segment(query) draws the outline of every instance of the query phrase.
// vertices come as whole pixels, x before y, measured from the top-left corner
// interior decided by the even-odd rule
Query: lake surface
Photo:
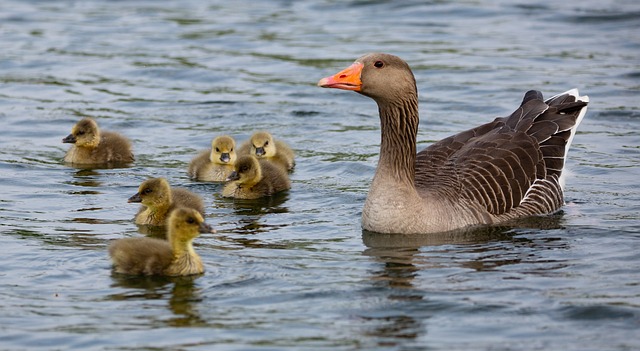
[[[0,349],[22,350],[639,350],[640,341],[640,5],[637,1],[421,1],[40,1],[4,0],[0,6],[0,331]],[[496,228],[452,235],[392,236],[361,232],[360,214],[376,164],[380,137],[376,103],[355,93],[316,88],[316,81],[345,67],[358,57],[373,50],[401,55],[413,67],[420,93],[419,149],[447,136],[513,112],[527,89],[540,89],[547,97],[575,87],[592,99],[567,162],[572,171],[565,194],[567,204],[560,213],[507,228]],[[142,236],[132,219],[138,207],[126,201],[149,176],[162,176],[205,197],[207,220],[219,232],[198,237],[194,245],[208,269],[203,276],[183,279],[129,277],[112,274],[106,246],[116,238]],[[298,153],[290,191],[265,201],[237,202],[219,197],[220,185],[189,180],[186,164],[218,134],[231,134],[240,142],[262,128],[289,143]],[[82,116],[92,116],[105,129],[121,132],[133,140],[136,162],[129,168],[88,170],[70,168],[61,162],[68,145],[60,142]]]

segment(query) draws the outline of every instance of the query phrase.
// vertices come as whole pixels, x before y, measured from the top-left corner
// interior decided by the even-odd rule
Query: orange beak
[[[345,69],[332,76],[326,77],[320,80],[317,85],[324,88],[333,88],[346,90],[350,90],[359,92],[361,90],[362,84],[360,77],[364,66],[361,62],[356,62],[352,64],[352,65]]]

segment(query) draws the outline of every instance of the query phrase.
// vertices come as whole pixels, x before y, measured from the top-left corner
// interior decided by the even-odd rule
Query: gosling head
[[[234,170],[227,179],[229,181],[237,181],[238,184],[245,185],[243,184],[251,185],[259,182],[262,177],[261,167],[257,158],[251,155],[244,155],[238,158],[234,166]]]
[[[99,144],[100,140],[100,133],[99,128],[97,124],[94,119],[88,118],[84,118],[74,125],[70,134],[61,141],[64,143],[70,143],[74,144],[78,147],[94,148]]]
[[[131,196],[128,200],[129,203],[140,203],[145,206],[153,208],[170,205],[172,200],[171,195],[171,188],[168,182],[165,178],[153,178],[143,182],[139,187],[138,191],[135,195]]]
[[[235,150],[235,142],[233,138],[227,135],[216,137],[212,142],[212,146],[210,158],[211,162],[219,164],[228,164],[233,165],[237,158]]]
[[[257,157],[272,157],[276,155],[276,147],[273,138],[271,134],[267,132],[261,131],[253,134],[250,140],[251,144],[251,154]]]
[[[181,207],[172,211],[168,220],[170,240],[188,241],[193,239],[201,233],[215,233],[215,230],[209,225],[205,221],[202,215],[194,209]]]

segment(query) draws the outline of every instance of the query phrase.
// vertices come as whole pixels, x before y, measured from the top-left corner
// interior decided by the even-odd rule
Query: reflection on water
[[[113,162],[109,163],[101,164],[78,164],[63,162],[63,164],[67,167],[78,169],[78,174],[85,172],[90,172],[96,170],[106,170],[113,169],[128,168],[132,166],[132,163]]]
[[[266,214],[275,213],[285,213],[289,212],[287,207],[282,205],[288,200],[289,196],[288,191],[283,191],[270,196],[261,198],[248,200],[246,199],[238,199],[220,198],[224,203],[228,203],[239,217],[252,216],[257,219]]]
[[[170,319],[167,324],[171,326],[180,327],[203,326],[207,324],[206,318],[201,317],[196,305],[202,300],[201,292],[201,288],[194,284],[195,277],[178,277],[181,279],[176,279],[173,287],[169,301],[169,307],[176,317]]]
[[[376,337],[379,346],[396,347],[403,344],[405,339],[413,340],[427,332],[428,313],[422,307],[429,298],[427,294],[416,286],[415,281],[421,270],[428,268],[424,261],[420,259],[420,247],[412,247],[405,241],[401,241],[404,248],[394,247],[367,248],[363,253],[379,265],[371,271],[370,281],[373,287],[387,292],[386,297],[389,301],[380,305],[383,306],[393,305],[393,308],[385,308],[375,309],[361,313],[359,317],[371,326],[364,329],[363,335],[367,337]],[[422,310],[420,314],[407,313],[407,309]],[[395,241],[395,245],[400,243]]]
[[[416,318],[409,315],[401,314],[403,315],[387,315],[379,317],[361,316],[364,321],[375,322],[378,326],[364,332],[365,337],[375,338],[378,340],[377,345],[381,347],[397,347],[404,344],[406,339],[413,340],[427,333],[425,329],[425,323],[429,316],[421,316],[421,319]]]
[[[71,185],[82,188],[89,188],[92,190],[72,190],[67,193],[75,195],[97,195],[101,194],[101,192],[92,188],[99,188],[104,184],[101,180],[101,175],[98,171],[91,169],[81,169],[73,173],[73,178],[65,183]]]
[[[95,177],[100,176],[100,173],[98,172],[94,169],[88,169],[84,168],[77,171],[73,174],[74,178],[83,179],[93,179],[89,177]],[[88,186],[98,186],[101,184],[96,184],[98,185],[85,185]],[[83,184],[78,184],[81,185]]]
[[[112,272],[111,277],[113,282],[111,287],[116,287],[125,288],[126,290],[120,293],[108,295],[106,299],[115,300],[138,299],[156,299],[162,297],[167,291],[166,287],[172,283],[172,277],[158,276],[136,276],[116,273]]]
[[[526,265],[532,268],[519,273],[548,277],[569,267],[566,259],[551,259],[545,256],[545,251],[570,250],[569,243],[560,237],[546,236],[537,240],[534,233],[542,229],[516,229],[502,226],[478,228],[427,236],[423,235],[384,234],[363,231],[362,238],[367,247],[362,253],[377,265],[370,272],[370,283],[374,289],[388,290],[386,296],[389,301],[380,306],[394,305],[393,309],[382,308],[363,312],[359,317],[375,326],[364,330],[366,336],[377,336],[384,339],[378,345],[393,346],[401,345],[403,339],[420,339],[429,335],[429,318],[440,311],[454,308],[448,298],[444,300],[438,296],[440,287],[432,284],[430,280],[441,282],[442,274],[450,280],[448,284],[459,285],[460,291],[491,290],[491,288],[481,285],[466,286],[464,275],[470,272],[509,272],[509,266]],[[551,230],[559,228],[562,215],[531,218],[523,221],[532,227],[541,227]],[[518,280],[524,277],[512,276],[508,279]]]
[[[205,319],[200,316],[196,307],[201,300],[201,288],[194,283],[201,275],[175,277],[153,276],[133,276],[115,273],[112,273],[113,282],[112,287],[117,287],[125,289],[125,291],[107,296],[106,299],[114,301],[125,300],[168,300],[168,309],[172,312],[173,316],[165,321],[168,326],[175,327],[179,327],[202,326],[207,324]]]

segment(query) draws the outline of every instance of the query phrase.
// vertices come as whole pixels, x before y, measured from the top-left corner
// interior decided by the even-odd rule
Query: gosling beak
[[[343,70],[332,76],[326,77],[321,79],[317,84],[319,86],[325,88],[333,88],[347,90],[357,91],[357,92],[361,91],[362,86],[361,77],[362,70],[364,66],[361,62],[355,62],[350,66]]]
[[[260,157],[264,155],[265,153],[264,147],[256,147],[256,156]]]
[[[226,180],[229,181],[233,181],[238,180],[240,179],[239,174],[235,171],[233,171],[227,178]]]
[[[229,182],[233,180],[237,180],[240,179],[240,175],[236,171],[232,171],[227,178],[228,183]]]
[[[199,232],[202,233],[211,233],[215,234],[216,232],[216,230],[210,226],[210,225],[205,222],[202,222],[199,227]]]
[[[76,143],[77,140],[73,134],[70,134],[61,140],[63,141],[61,142],[66,143]]]
[[[142,199],[139,193],[136,193],[136,194],[132,196],[128,199],[128,203],[141,203],[142,201]]]
[[[230,162],[230,157],[229,153],[222,153],[220,157],[220,161],[226,163]]]

